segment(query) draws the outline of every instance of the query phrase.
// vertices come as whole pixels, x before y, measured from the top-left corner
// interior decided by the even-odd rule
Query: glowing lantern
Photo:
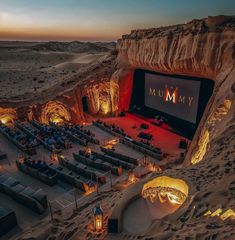
[[[97,206],[93,208],[93,218],[94,230],[97,232],[101,232],[103,229],[103,212],[100,206]]]
[[[54,150],[50,156],[50,159],[55,162],[58,162],[58,155]],[[61,155],[60,158],[64,159],[64,156]]]
[[[128,183],[131,183],[129,184],[136,182],[136,180],[137,180],[133,171],[129,171],[128,174]]]

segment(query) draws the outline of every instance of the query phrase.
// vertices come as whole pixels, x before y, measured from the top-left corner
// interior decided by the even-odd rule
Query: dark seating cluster
[[[140,152],[144,154],[152,157],[160,161],[162,160],[163,156],[162,152],[160,151],[159,153],[157,149],[153,149],[149,146],[142,142],[138,142],[132,139],[128,138],[122,138],[124,139],[120,139],[120,142]]]
[[[74,125],[69,124],[62,126],[58,126],[54,124],[51,123],[51,127],[52,125],[54,129],[55,128],[63,132],[72,142],[76,142],[83,146],[87,146],[89,141],[88,139],[84,137],[84,135],[77,131],[75,127],[74,126]]]
[[[120,142],[142,153],[150,156],[159,160],[162,160],[163,154],[160,148],[156,147],[149,143],[145,143],[142,139],[141,141],[136,141],[126,134],[123,129],[114,125],[109,125],[106,123],[100,120],[96,120],[98,121],[93,122],[94,125],[106,131],[115,136],[120,137]]]
[[[70,135],[75,136],[81,139],[85,139],[87,143],[89,142],[95,144],[99,144],[99,140],[95,138],[95,134],[90,131],[91,130],[84,129],[84,127],[79,125],[72,124],[68,124],[61,127],[62,130],[67,132]]]
[[[60,180],[67,183],[68,184],[73,186],[86,193],[90,191],[90,189],[94,189],[96,187],[96,183],[90,180],[82,178],[81,176],[76,176],[72,171],[70,172],[66,171],[66,169],[65,168],[54,164],[52,163],[48,165],[50,169],[56,171],[58,178],[58,180]]]
[[[73,156],[75,160],[86,165],[96,169],[99,170],[106,172],[111,171],[111,173],[118,176],[122,175],[123,169],[122,171],[122,167],[113,166],[112,164],[106,161],[104,161],[95,157],[94,155],[86,153],[86,151],[79,150],[79,154],[73,153]]]
[[[106,154],[121,160],[127,162],[131,164],[133,164],[137,166],[138,164],[138,160],[134,158],[132,158],[128,156],[118,153],[115,151],[102,147],[101,146],[101,151],[105,153]]]
[[[114,165],[118,167],[120,167],[120,166],[125,169],[127,170],[134,169],[134,164],[128,163],[125,161],[120,160],[115,157],[111,156],[107,154],[104,154],[96,152],[93,151],[92,154],[94,157],[100,159],[104,161],[109,162]]]
[[[113,135],[120,137],[124,137],[127,136],[127,135],[123,129],[119,127],[114,124],[110,125],[104,122],[105,121],[98,120],[96,121],[94,121],[93,124],[106,131],[112,134]]]
[[[72,148],[72,145],[66,134],[58,128],[56,128],[52,126],[40,123],[36,121],[32,121],[32,124],[40,131],[39,134],[39,138],[43,139],[43,141],[52,146],[54,145],[58,145],[66,149]]]
[[[24,205],[24,206],[29,208],[37,213],[41,214],[45,212],[48,206],[46,194],[40,189],[38,190],[34,190],[30,187],[25,186],[21,184],[20,183],[19,181],[12,177],[6,172],[1,172],[0,175],[0,191],[6,194],[16,201]]]
[[[76,172],[78,175],[83,177],[89,180],[91,180],[95,182],[97,181],[103,184],[106,183],[106,179],[105,175],[99,172],[88,169],[88,167],[82,163],[79,163],[73,160],[68,160],[63,158],[59,158],[59,163],[67,168],[72,171]]]
[[[9,127],[0,123],[0,132],[9,140],[15,145],[22,151],[30,155],[32,155],[36,154],[36,147],[38,144],[36,140],[25,135],[25,134],[18,130],[14,127]]]
[[[46,162],[42,162],[41,160],[36,161],[29,158],[25,158],[21,160],[22,161],[16,160],[16,164],[19,170],[39,180],[48,185],[52,186],[56,184],[57,182],[57,175],[55,170],[50,169]]]

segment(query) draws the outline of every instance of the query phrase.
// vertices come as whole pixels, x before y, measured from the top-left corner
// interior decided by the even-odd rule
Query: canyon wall
[[[133,70],[137,68],[155,71],[162,73],[175,74],[199,77],[211,79],[215,82],[214,92],[209,102],[188,153],[186,161],[195,163],[200,161],[203,158],[210,141],[217,136],[216,132],[217,126],[229,111],[233,111],[235,80],[235,70],[234,66],[235,54],[235,17],[216,16],[218,17],[210,17],[200,20],[194,20],[186,24],[143,30],[133,30],[130,34],[122,36],[117,45],[118,55],[117,60],[118,64],[118,68],[111,78],[111,83],[119,85],[119,111],[127,107],[130,101],[132,80]]]

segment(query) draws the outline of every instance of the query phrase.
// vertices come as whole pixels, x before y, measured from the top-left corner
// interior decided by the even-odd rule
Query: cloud
[[[19,27],[24,27],[28,25],[32,22],[32,18],[25,14],[13,13],[4,11],[0,11],[0,26],[4,27],[14,27],[12,28]]]

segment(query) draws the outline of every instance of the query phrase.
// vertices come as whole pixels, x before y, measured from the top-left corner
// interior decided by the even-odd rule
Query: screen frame
[[[201,86],[201,81],[193,80],[187,78],[187,80],[178,77],[155,74],[145,72],[144,80],[145,82],[145,96],[144,105],[149,108],[151,108],[160,112],[164,112],[164,113],[169,115],[189,122],[195,124],[197,120],[198,109],[199,103],[200,90]],[[192,116],[191,117],[188,111],[187,113],[187,109],[180,110],[181,107],[179,102],[177,105],[175,105],[169,102],[163,101],[163,97],[159,98],[160,103],[152,102],[156,100],[156,98],[152,96],[149,95],[147,87],[153,87],[153,89],[159,89],[163,91],[164,91],[164,86],[170,86],[171,82],[171,80],[173,85],[185,90],[183,94],[186,94],[182,96],[187,96],[188,92],[191,91],[192,97],[193,95],[195,99],[194,110],[191,111]],[[190,90],[193,89],[197,89],[197,93]],[[176,113],[181,111],[182,112],[182,116],[181,117],[179,113]],[[160,86],[162,88],[157,88]],[[159,106],[154,106],[154,105],[158,105]],[[186,109],[186,106],[182,106],[185,107]]]
[[[210,79],[206,78],[201,78],[183,75],[173,74],[168,74],[156,72],[154,71],[138,68],[134,70],[133,79],[132,93],[131,98],[129,109],[130,112],[135,112],[140,115],[144,114],[143,115],[147,117],[152,117],[156,115],[161,115],[167,118],[172,124],[176,129],[178,129],[182,136],[184,136],[189,139],[193,139],[192,138],[195,132],[202,117],[208,102],[211,97],[213,93],[214,87],[214,81]],[[177,78],[183,80],[201,81],[200,85],[197,114],[196,121],[197,122],[193,123],[176,117],[164,112],[155,110],[145,106],[145,91],[142,91],[142,89],[145,89],[145,73],[147,73],[164,76]],[[132,109],[134,105],[138,107],[142,111],[136,111]]]

